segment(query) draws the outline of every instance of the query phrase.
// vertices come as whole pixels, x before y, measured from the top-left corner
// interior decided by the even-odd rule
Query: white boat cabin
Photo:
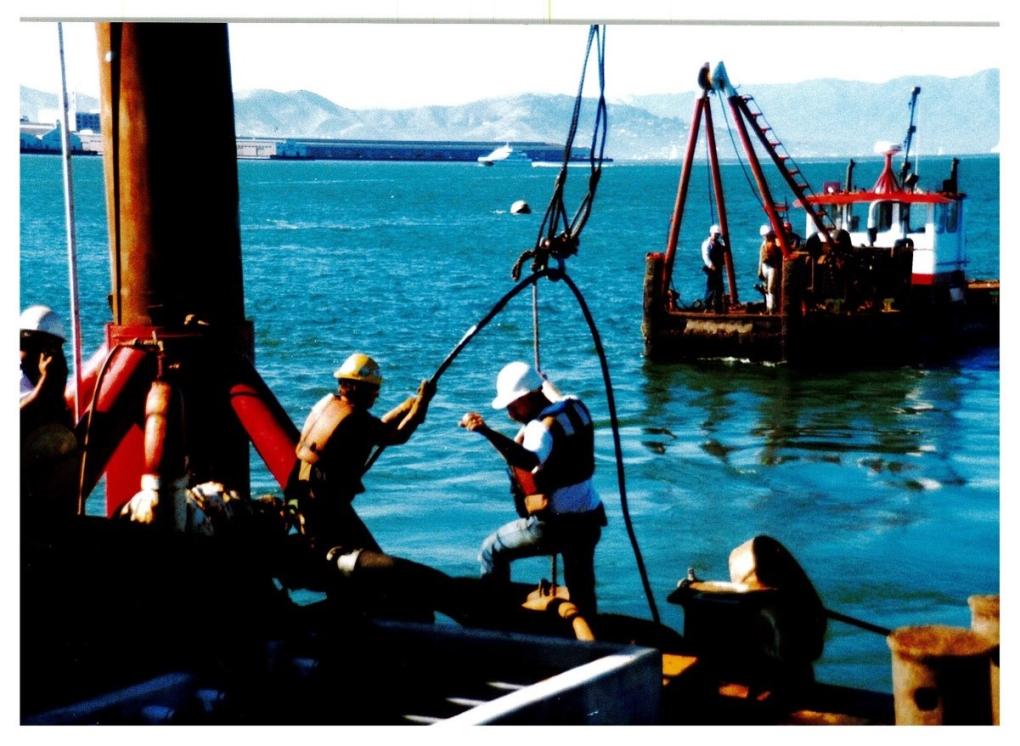
[[[955,161],[951,177],[944,182],[942,190],[934,192],[903,188],[893,173],[892,159],[898,148],[886,152],[883,171],[871,190],[844,191],[839,181],[826,183],[822,194],[809,197],[807,201],[825,211],[838,230],[843,229],[849,233],[853,246],[895,250],[912,250],[911,286],[949,285],[958,287],[963,282],[966,259],[963,201],[965,195],[956,191]],[[806,228],[809,235],[816,230],[812,218],[806,215]]]

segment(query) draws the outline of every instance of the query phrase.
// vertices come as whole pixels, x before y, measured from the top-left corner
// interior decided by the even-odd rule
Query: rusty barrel
[[[986,638],[971,630],[941,625],[900,627],[886,638],[892,653],[892,665],[895,718],[896,725],[973,725],[992,724],[992,711],[989,672],[990,657],[993,646]]]
[[[968,598],[968,604],[971,610],[971,630],[982,636],[995,646],[991,653],[990,675],[992,718],[993,724],[999,725],[999,675],[1000,671],[999,658],[999,595],[973,595]]]

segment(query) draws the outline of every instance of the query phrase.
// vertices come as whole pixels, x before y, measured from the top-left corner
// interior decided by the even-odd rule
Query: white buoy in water
[[[511,214],[531,214],[531,208],[525,200],[517,200],[511,205],[510,210]]]

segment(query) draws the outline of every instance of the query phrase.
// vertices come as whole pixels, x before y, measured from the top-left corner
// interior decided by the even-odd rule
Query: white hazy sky
[[[253,3],[174,2],[176,17],[228,19],[234,91],[256,88],[315,91],[342,106],[396,108],[431,104],[446,105],[524,92],[575,93],[583,57],[587,21],[608,19],[606,62],[607,94],[612,101],[636,94],[693,90],[699,65],[724,59],[734,82],[742,86],[828,77],[879,82],[902,76],[930,75],[959,76],[1002,66],[1011,11],[981,0],[964,3],[925,2],[925,17],[914,17],[901,2],[892,18],[882,12],[892,4],[865,0],[836,14],[806,2],[782,2],[782,15],[763,22],[761,5],[731,0],[722,14],[717,6],[688,13],[686,4],[639,0],[627,3],[523,1],[514,4],[485,2],[348,2],[346,22],[323,21],[337,15],[336,5],[297,0],[252,10]],[[56,3],[43,1],[23,10],[16,24],[17,77],[20,84],[54,93],[60,86],[56,18],[63,18],[68,89],[96,96],[99,90],[94,27],[90,20],[134,15],[153,16],[145,4],[120,1],[103,13],[102,3]],[[435,23],[370,22],[383,19],[438,19]],[[589,87],[596,80],[593,66],[589,67]]]

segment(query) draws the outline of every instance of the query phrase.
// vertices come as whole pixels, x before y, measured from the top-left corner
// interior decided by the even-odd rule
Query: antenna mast
[[[911,145],[914,133],[916,132],[916,127],[914,123],[915,117],[917,98],[922,89],[918,86],[915,86],[912,91],[909,105],[910,113],[909,124],[904,143],[904,156],[899,175],[901,183],[905,182],[911,170],[912,166],[909,160]],[[916,181],[916,174],[913,180]]]

